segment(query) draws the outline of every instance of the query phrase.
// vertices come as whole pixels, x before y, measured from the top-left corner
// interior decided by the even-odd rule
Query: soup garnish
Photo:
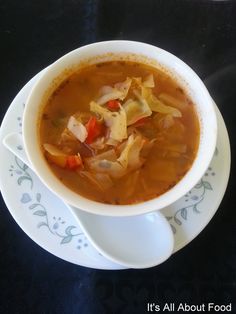
[[[68,187],[79,194],[99,202],[114,204],[133,204],[154,198],[166,192],[182,178],[191,166],[195,158],[199,142],[199,123],[193,104],[176,81],[165,73],[148,65],[127,61],[112,61],[101,64],[88,66],[80,69],[67,78],[54,92],[48,100],[43,109],[40,122],[40,140],[43,151],[50,167],[56,176]]]

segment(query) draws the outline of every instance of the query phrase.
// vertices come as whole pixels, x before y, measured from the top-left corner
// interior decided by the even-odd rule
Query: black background
[[[67,52],[83,45],[97,41],[113,39],[127,39],[143,41],[164,48],[181,58],[195,70],[206,84],[223,115],[230,135],[233,162],[235,153],[236,73],[236,1],[173,0],[113,1],[106,0],[92,1],[65,0],[29,1],[0,0],[0,109],[1,119],[16,94],[33,75]],[[146,270],[100,271],[76,266],[52,256],[34,243],[16,224],[1,198],[0,217],[0,313],[79,313],[83,314],[118,313],[126,314],[146,313],[146,302],[155,302],[161,304],[168,302],[198,304],[209,302],[224,304],[232,302],[234,314],[236,311],[236,223],[234,163],[232,164],[230,181],[225,197],[212,221],[195,240],[160,266]]]

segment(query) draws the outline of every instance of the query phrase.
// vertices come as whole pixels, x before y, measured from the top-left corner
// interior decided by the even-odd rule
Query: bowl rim
[[[64,55],[47,68],[40,79],[36,83],[32,89],[27,99],[24,112],[22,125],[23,131],[23,138],[26,154],[36,173],[44,184],[55,194],[69,204],[90,213],[109,216],[130,216],[148,213],[155,210],[159,210],[175,202],[195,186],[207,169],[213,156],[215,150],[217,135],[217,123],[215,109],[211,97],[202,81],[198,76],[189,66],[176,56],[165,50],[155,46],[141,42],[125,40],[112,40],[93,43],[76,49]],[[211,118],[211,124],[213,128],[209,133],[211,134],[211,140],[207,146],[207,150],[203,157],[204,164],[201,165],[201,171],[197,173],[193,176],[192,170],[199,158],[198,153],[191,167],[183,178],[171,189],[156,198],[136,204],[124,205],[116,205],[100,203],[86,198],[74,192],[67,187],[54,175],[52,171],[48,171],[49,167],[45,159],[38,156],[43,156],[39,145],[35,144],[37,135],[36,127],[32,129],[32,123],[39,113],[39,106],[35,105],[38,96],[38,105],[43,97],[42,93],[48,85],[46,83],[50,76],[56,78],[55,73],[59,67],[80,53],[85,53],[92,50],[107,49],[107,51],[114,49],[117,46],[122,47],[126,46],[127,51],[124,51],[128,54],[128,48],[135,47],[145,51],[150,50],[164,56],[182,67],[193,77],[195,82],[198,86],[201,92],[208,107]],[[191,87],[193,82],[188,82]],[[143,54],[150,58],[145,52]]]

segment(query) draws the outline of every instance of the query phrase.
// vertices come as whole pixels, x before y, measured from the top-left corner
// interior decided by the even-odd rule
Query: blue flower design
[[[54,222],[53,229],[58,229],[59,228],[59,224],[56,222],[55,224]]]
[[[26,203],[30,202],[32,200],[29,194],[27,193],[23,193],[21,199],[20,198],[21,203],[25,204]]]

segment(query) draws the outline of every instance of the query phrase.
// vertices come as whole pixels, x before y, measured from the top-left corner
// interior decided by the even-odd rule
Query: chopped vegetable
[[[67,155],[62,151],[55,146],[50,144],[44,144],[43,146],[46,152],[46,157],[47,155],[48,160],[60,167],[63,168],[67,167],[66,166]]]
[[[139,136],[134,137],[134,135],[130,135],[127,142],[126,146],[122,152],[118,160],[125,168],[136,169],[142,165],[143,161],[140,157],[140,153],[145,141],[142,136],[138,135]]]
[[[147,76],[143,82],[143,84],[141,84],[145,87],[152,88],[156,87],[155,86],[153,74],[151,74]]]
[[[60,139],[60,141],[58,141],[62,144],[65,144],[69,142],[76,142],[77,140],[77,138],[71,133],[67,127],[66,127],[61,134]]]
[[[160,93],[162,94],[158,95],[158,98],[166,104],[170,106],[172,106],[180,110],[184,110],[185,109],[187,105],[186,101],[178,99],[177,99],[174,97],[170,95],[165,93]]]
[[[106,108],[98,104],[97,102],[93,101],[91,102],[90,103],[90,111],[94,112],[96,114],[105,119],[108,116],[114,113],[111,112]]]
[[[67,164],[67,156],[57,156],[51,155],[48,153],[46,153],[46,155],[49,161],[50,161],[54,164],[62,168],[65,168]]]
[[[123,176],[131,170],[136,169],[141,165],[143,161],[140,156],[140,152],[144,144],[144,139],[140,136],[133,137],[135,135],[130,135],[121,153],[119,158],[117,158],[116,154],[114,149],[103,153],[91,158],[87,158],[86,161],[91,170],[96,171],[99,173],[105,173],[110,175],[111,177],[118,178]]]
[[[103,96],[107,94],[112,93],[113,89],[111,86],[106,85],[102,87],[101,88],[99,92],[100,96]]]
[[[97,120],[95,116],[91,117],[85,126],[87,131],[87,134],[86,143],[90,144],[101,134],[102,130],[102,126]]]
[[[53,163],[62,168],[67,168],[73,170],[77,169],[77,168],[82,166],[82,160],[80,156],[78,155],[67,155],[55,146],[50,144],[43,144],[45,151],[46,149],[48,159]]]
[[[121,141],[127,138],[127,123],[126,114],[124,108],[120,105],[120,110],[117,112],[112,112],[96,103],[92,101],[90,104],[90,109],[91,111],[100,115],[103,117],[106,125],[110,130],[110,134],[109,137],[120,142]]]
[[[132,87],[136,88],[140,88],[142,85],[142,78],[140,77],[132,77]]]
[[[142,88],[142,94],[145,98],[148,103],[148,104],[152,111],[166,114],[170,114],[174,117],[182,117],[182,112],[177,109],[173,107],[165,105],[165,104],[155,97],[150,89]]]
[[[70,155],[72,156],[67,156],[66,163],[67,168],[71,169],[69,170],[74,170],[80,168],[82,165],[82,160],[80,156],[78,155]]]
[[[105,159],[103,160],[97,160],[90,165],[90,169],[96,172],[101,173],[105,173],[109,175],[114,178],[119,178],[125,175],[126,171],[126,169],[125,168],[121,166],[121,164],[116,161],[110,161]]]
[[[106,86],[101,89],[100,92],[103,95],[97,100],[97,104],[102,105],[103,105],[108,102],[108,101],[117,99],[124,100],[128,93],[129,89],[131,85],[132,80],[129,78],[128,78],[123,82],[114,84],[114,88],[113,88],[109,86]]]
[[[79,141],[83,143],[86,139],[88,135],[88,134],[87,130],[84,125],[80,122],[73,116],[72,115],[69,119],[67,126],[67,127],[71,132]]]
[[[96,161],[105,159],[111,161],[115,161],[117,160],[117,156],[115,151],[114,149],[110,149],[110,150],[104,152],[97,155],[93,157],[86,158],[86,162],[89,166],[94,162]]]
[[[127,119],[127,124],[128,126],[135,123],[139,120],[146,117],[151,116],[152,112],[149,107],[146,101],[145,100],[141,102],[141,101],[129,99],[124,103],[123,107],[126,113]]]
[[[118,112],[113,112],[111,116],[107,118],[106,122],[107,124],[110,128],[111,133],[110,134],[110,138],[111,138],[118,141],[122,141],[122,140],[127,138],[127,120],[126,113],[123,107],[121,105],[120,107],[120,111]]]
[[[57,143],[62,149],[64,153],[69,154],[77,154],[78,150],[79,152],[82,144],[67,128],[67,126],[62,132],[57,142]]]
[[[110,92],[102,96],[97,100],[97,104],[102,105],[106,104],[108,101],[116,99],[120,99],[124,97],[121,96],[123,96],[122,92],[113,88],[111,88]]]
[[[87,171],[80,171],[79,173],[81,177],[85,178],[90,182],[99,190],[104,192],[106,190],[110,188],[113,184],[113,182],[109,175],[101,173],[91,173]]]
[[[117,100],[111,100],[109,101],[108,101],[107,105],[108,109],[114,110],[118,110],[120,107],[120,102]]]
[[[130,78],[128,76],[124,82],[116,83],[114,86],[115,88],[121,92],[122,92],[122,98],[119,99],[124,100],[126,97],[129,91],[130,85],[131,87],[132,79]]]
[[[43,146],[44,148],[50,155],[55,156],[66,156],[66,154],[64,153],[54,145],[46,143]]]
[[[150,107],[146,100],[141,94],[139,91],[140,90],[134,89],[133,92],[134,94],[145,108],[149,108],[150,113],[151,112],[150,108],[148,107]]]

